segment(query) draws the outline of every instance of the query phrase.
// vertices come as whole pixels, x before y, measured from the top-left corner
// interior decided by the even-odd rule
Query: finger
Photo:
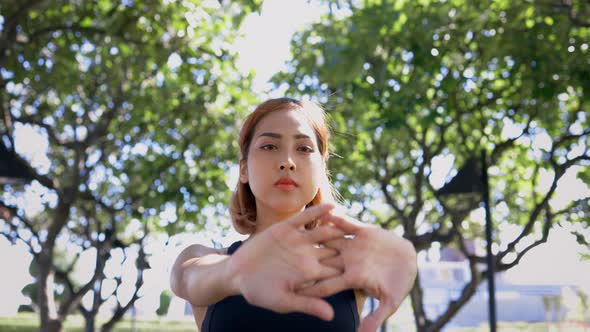
[[[380,302],[379,307],[375,311],[364,318],[361,322],[359,326],[358,332],[375,332],[381,326],[384,321],[394,313],[398,309],[394,306],[386,303]]]
[[[321,280],[333,278],[342,275],[344,271],[343,269],[340,269],[329,266],[322,265],[314,279],[314,281],[319,280]]]
[[[315,248],[314,251],[315,257],[321,260],[337,256],[339,253],[339,251],[333,248],[321,247],[319,248]]]
[[[362,228],[363,224],[349,217],[344,215],[341,213],[336,213],[332,212],[322,217],[322,220],[326,222],[330,222],[348,234],[354,234],[358,232]]]
[[[343,274],[344,270],[336,268],[321,264],[317,262],[313,269],[313,272],[304,275],[302,281],[296,284],[295,289],[298,290],[311,286],[322,280],[327,279],[333,278]]]
[[[302,212],[290,219],[288,223],[292,226],[296,228],[303,226],[312,221],[318,219],[323,216],[332,209],[334,208],[334,205],[330,203],[324,203],[307,208]]]
[[[329,296],[339,292],[343,290],[351,288],[346,281],[343,274],[334,277],[321,280],[314,285],[301,290],[300,294],[308,296],[323,297]]]
[[[322,280],[331,279],[329,278],[334,278],[343,274],[343,270],[338,269],[326,266],[322,266],[324,267],[320,268],[313,278],[304,281],[295,286],[295,291],[299,294],[303,294],[303,290],[306,288],[311,287],[316,284]],[[313,297],[319,297],[315,296],[311,295]]]
[[[319,318],[328,321],[332,320],[334,316],[334,311],[331,305],[326,301],[322,299],[318,298],[299,295],[293,294],[289,300],[290,306],[290,310],[305,313]]]
[[[334,268],[344,271],[345,269],[345,265],[343,257],[339,255],[331,257],[330,257],[323,259],[320,260],[320,264]]]
[[[321,243],[344,237],[345,233],[340,229],[336,227],[325,225],[327,226],[321,226],[305,232],[306,236],[311,243]]]
[[[322,242],[322,245],[327,248],[330,248],[338,250],[339,252],[343,252],[341,251],[346,248],[346,247],[352,239],[344,238],[338,238],[336,239]]]

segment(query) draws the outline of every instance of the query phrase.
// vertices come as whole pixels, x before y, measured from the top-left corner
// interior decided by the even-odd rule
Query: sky
[[[239,53],[237,64],[245,74],[250,69],[255,69],[254,92],[264,93],[271,87],[268,81],[274,73],[286,68],[285,63],[290,57],[290,39],[295,32],[316,21],[320,18],[322,9],[315,1],[299,0],[282,1],[278,0],[265,0],[260,14],[253,14],[246,18],[240,30],[245,36],[236,42],[235,46]]]
[[[260,14],[253,14],[244,21],[241,32],[245,35],[234,44],[239,54],[238,65],[243,72],[255,70],[254,90],[259,93],[267,93],[271,85],[267,82],[273,74],[285,68],[285,63],[290,57],[290,40],[293,33],[318,19],[322,9],[305,0],[265,0]],[[578,258],[581,250],[568,230],[557,228],[550,235],[550,245],[544,244],[526,255],[518,266],[506,274],[506,279],[513,283],[532,284],[572,284],[581,285],[590,292],[590,262],[580,262]],[[153,245],[160,254],[153,257],[151,271],[146,272],[145,281],[149,287],[145,287],[144,297],[138,301],[138,306],[142,306],[147,310],[156,310],[160,291],[168,288],[168,276],[171,263],[182,248],[190,243],[212,244],[211,239],[226,246],[243,237],[234,232],[230,232],[222,238],[220,230],[214,228],[199,234],[184,234],[173,237],[167,247],[160,241],[154,241]],[[32,281],[27,271],[31,259],[22,243],[12,247],[4,238],[0,236],[0,266],[11,266],[3,274],[0,286],[0,316],[14,314],[17,305],[29,302],[20,292],[23,286]],[[48,162],[41,151],[47,147],[39,144],[39,135],[24,127],[21,133],[23,138],[16,141],[22,144],[16,148],[23,153],[34,155],[33,163],[41,167]],[[557,197],[564,202],[580,196],[589,195],[590,191],[579,184],[573,173],[565,176]],[[441,186],[454,160],[442,159],[438,161],[438,172],[432,180],[433,184]],[[517,230],[508,227],[501,230],[505,238],[511,238],[516,235]],[[33,194],[28,199],[31,209],[35,209]],[[79,271],[82,276],[91,273],[89,265],[87,269]],[[237,181],[234,173],[230,182]],[[235,187],[232,183],[228,183],[231,188]]]

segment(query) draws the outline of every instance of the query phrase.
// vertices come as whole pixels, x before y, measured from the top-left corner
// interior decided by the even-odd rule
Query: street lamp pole
[[[485,223],[486,247],[487,278],[488,284],[488,300],[489,316],[490,332],[496,332],[496,308],[495,293],[494,266],[495,266],[493,253],[492,252],[492,226],[490,202],[489,191],[489,182],[487,164],[485,149],[482,149],[481,154],[482,179],[483,189],[483,200],[485,211],[485,216],[486,220]]]
[[[464,195],[459,198],[459,202],[466,203],[462,200],[470,200],[477,199],[478,203],[483,201],[485,212],[486,261],[487,268],[486,275],[488,286],[488,295],[489,323],[491,332],[496,332],[496,312],[495,289],[494,277],[495,269],[495,259],[492,250],[492,245],[493,241],[492,237],[493,229],[490,199],[490,193],[486,150],[482,148],[480,161],[478,162],[477,157],[473,156],[467,159],[464,164],[453,178],[436,192],[441,197],[449,195]],[[471,209],[475,206],[470,203],[468,204],[459,204],[454,208],[464,209],[466,208]]]

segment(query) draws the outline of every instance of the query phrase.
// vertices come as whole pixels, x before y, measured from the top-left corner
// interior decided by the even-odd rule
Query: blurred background
[[[334,132],[329,167],[335,185],[351,215],[367,223],[375,223],[409,239],[419,252],[419,278],[405,303],[382,327],[381,331],[488,331],[485,218],[481,189],[442,195],[465,164],[473,166],[476,175],[488,170],[498,326],[501,331],[590,331],[590,149],[590,2],[581,0],[483,1],[447,0],[388,1],[170,0],[150,1],[0,0],[0,295],[0,331],[121,331],[196,330],[189,306],[170,292],[168,282],[171,264],[182,249],[193,242],[221,248],[242,237],[233,232],[226,205],[237,180],[237,131],[246,114],[265,98],[286,96],[317,101],[326,108]],[[366,313],[379,304],[367,300]],[[478,161],[483,150],[485,163]]]

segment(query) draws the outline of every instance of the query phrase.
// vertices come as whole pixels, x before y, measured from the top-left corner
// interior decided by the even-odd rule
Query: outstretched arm
[[[231,276],[227,274],[227,261],[230,256],[226,254],[226,249],[215,249],[196,244],[188,247],[181,252],[177,258],[172,268],[170,280],[171,289],[178,296],[188,301],[191,305],[195,321],[200,329],[204,319],[208,305],[215,303],[224,298],[231,295],[237,294],[237,291],[227,286],[232,284]]]
[[[345,233],[337,227],[329,226],[321,226],[309,231],[301,231],[304,225],[323,216],[333,208],[330,204],[324,204],[311,207],[288,219],[272,226],[247,240],[236,253],[230,256],[220,253],[209,253],[200,246],[189,248],[181,253],[174,266],[171,279],[172,290],[179,296],[187,300],[194,306],[204,306],[217,302],[225,297],[236,294],[242,294],[249,303],[280,313],[293,312],[302,312],[327,320],[331,320],[334,314],[332,307],[326,301],[315,296],[305,296],[296,292],[301,286],[317,280],[334,277],[342,273],[341,269],[321,264],[321,260],[336,256],[338,251],[332,248],[318,247],[317,243],[323,243],[343,237]]]
[[[171,290],[178,296],[188,301],[194,306],[206,306],[217,302],[226,297],[239,294],[239,290],[235,288],[235,283],[231,275],[228,274],[228,260],[230,256],[226,254],[226,249],[215,249],[196,244],[188,247],[181,252],[177,258],[173,266],[170,280]]]
[[[343,274],[322,280],[314,285],[300,291],[301,294],[312,296],[327,296],[346,289],[360,289],[366,294],[379,300],[379,307],[373,313],[362,319],[358,332],[374,332],[390,316],[396,311],[413,286],[417,272],[416,251],[410,242],[396,235],[377,226],[365,224],[343,215],[330,214],[322,219],[332,223],[336,226],[354,237],[347,237],[326,242],[325,246],[339,251],[339,255],[322,260],[322,264],[345,270]]]

